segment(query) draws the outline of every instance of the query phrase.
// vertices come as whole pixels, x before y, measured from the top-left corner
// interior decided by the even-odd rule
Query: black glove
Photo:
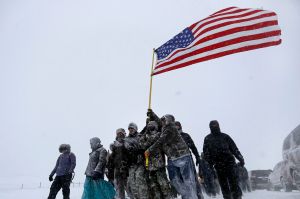
[[[152,109],[148,109],[147,114],[147,116],[151,118],[153,116],[153,112]]]
[[[129,152],[130,153],[135,153],[136,151],[134,146],[130,145],[129,145],[127,149]]]
[[[102,173],[95,171],[93,171],[92,174],[92,178],[93,180],[97,180],[101,179],[103,175],[102,174]]]
[[[146,117],[146,127],[150,121],[150,120],[149,116],[147,119]]]
[[[245,163],[243,159],[239,160],[239,162],[242,168],[243,166],[244,168]]]
[[[51,175],[50,174],[49,179],[50,182],[53,181],[53,176]]]
[[[200,156],[196,157],[196,165],[197,167],[200,163],[200,157],[198,157]]]

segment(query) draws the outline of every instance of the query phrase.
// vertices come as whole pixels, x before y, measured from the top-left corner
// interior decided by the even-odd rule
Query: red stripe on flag
[[[216,16],[210,15],[210,16],[199,21],[195,23],[190,26],[191,29],[194,28],[197,24],[209,19],[213,19],[214,18],[218,16]],[[237,11],[234,11],[238,13],[238,9]],[[247,9],[246,9],[244,10],[249,10]],[[260,10],[258,11],[263,11],[261,10]],[[216,20],[218,20],[217,18]]]
[[[229,21],[218,24],[205,29],[199,33],[197,33],[197,37],[198,35],[199,34],[203,34],[203,31],[206,30],[208,30],[209,31],[215,29],[220,28],[224,26],[226,26],[237,23],[245,22],[254,20],[259,19],[265,18],[267,17],[276,16],[276,14],[274,13],[265,13],[267,14],[263,14],[256,16],[244,19],[238,19],[234,21]],[[194,32],[196,32],[200,29],[209,24],[204,24],[198,27],[200,28],[197,28],[197,31]],[[208,31],[205,31],[205,33],[206,32]]]
[[[196,32],[202,27],[211,23],[217,22],[223,20],[229,19],[233,19],[238,18],[245,17],[258,13],[263,11],[257,10],[254,11],[250,12],[240,15],[237,15],[225,17],[212,20],[208,22],[204,23],[195,30],[194,32]]]
[[[227,15],[239,13],[247,10],[251,10],[249,9],[240,9],[236,10],[228,12],[217,14],[216,14],[211,17],[217,17]]]
[[[216,12],[211,15],[211,16],[219,13],[227,11],[231,9],[238,8],[236,7],[230,7],[223,9]]]

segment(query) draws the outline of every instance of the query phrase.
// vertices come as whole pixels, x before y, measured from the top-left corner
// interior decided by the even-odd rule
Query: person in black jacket
[[[178,131],[185,142],[194,155],[196,160],[196,165],[199,165],[200,161],[200,156],[196,147],[194,143],[194,142],[189,134],[182,131],[182,126],[180,122],[178,121],[176,121],[175,124]],[[193,164],[195,176],[196,180],[195,178],[197,189],[197,193],[198,199],[203,199],[202,191],[201,190],[201,186],[199,181],[197,175],[196,169],[194,164]]]
[[[240,163],[237,164],[238,170],[239,180],[240,188],[241,188],[243,192],[247,192],[245,191],[251,192],[250,184],[249,179],[249,177],[247,169],[243,166],[240,165]]]
[[[211,167],[214,167],[216,169],[220,185],[224,199],[242,199],[242,193],[238,183],[238,178],[236,165],[235,158],[238,159],[241,165],[244,166],[244,159],[236,145],[230,136],[226,134],[221,132],[218,121],[212,120],[209,125],[211,133],[205,137],[203,147],[204,157]]]

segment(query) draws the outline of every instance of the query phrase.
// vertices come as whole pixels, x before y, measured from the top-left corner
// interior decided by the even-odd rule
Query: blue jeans
[[[187,156],[183,156],[176,159],[170,160],[169,158],[168,163],[168,170],[169,176],[171,183],[182,197],[182,199],[198,199],[197,195],[197,191],[195,179],[195,175],[193,166],[193,162],[191,157],[190,154],[185,155]]]

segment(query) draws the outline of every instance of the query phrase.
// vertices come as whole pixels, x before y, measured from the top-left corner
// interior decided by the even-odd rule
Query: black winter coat
[[[235,158],[237,158],[240,162],[244,162],[243,156],[241,154],[235,143],[230,136],[224,133],[219,132],[217,133],[212,133],[206,136],[204,140],[203,151],[205,160],[211,165],[224,166],[235,165]]]

